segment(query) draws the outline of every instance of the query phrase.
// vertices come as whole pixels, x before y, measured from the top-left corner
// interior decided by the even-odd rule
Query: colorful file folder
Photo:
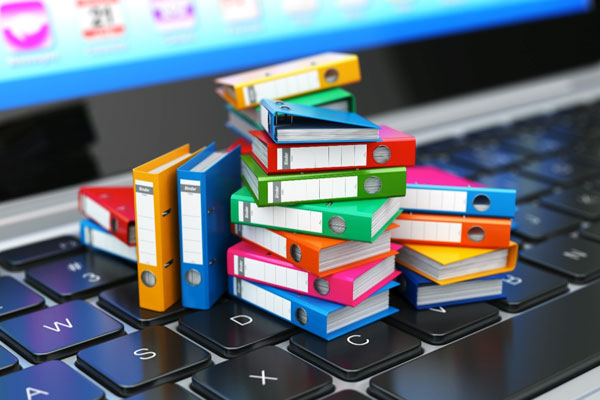
[[[138,258],[138,275],[140,307],[154,311],[164,311],[177,302],[181,298],[180,281],[179,239],[178,218],[177,182],[177,168],[200,151],[191,154],[189,145],[185,145],[133,169],[133,176],[135,188],[135,202]]]
[[[91,220],[85,219],[80,221],[80,241],[87,246],[133,262],[137,262],[137,251],[136,246],[130,246],[125,243],[113,235]]]
[[[228,152],[216,152],[214,142],[177,169],[177,184],[179,199],[179,212],[182,304],[185,308],[208,309],[226,292],[226,251],[237,240],[230,230],[229,222],[230,216],[229,197],[240,185],[238,173],[240,166],[240,146]]]

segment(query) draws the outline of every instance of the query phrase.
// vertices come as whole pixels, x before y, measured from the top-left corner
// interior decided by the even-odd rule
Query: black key
[[[598,174],[598,170],[592,167],[586,165],[580,164],[574,159],[570,157],[555,157],[547,159],[536,161],[526,165],[521,169],[522,173],[553,184],[570,185],[586,179]]]
[[[196,400],[200,399],[194,395],[180,386],[170,383],[165,384],[147,391],[139,394],[132,397],[128,397],[128,400]]]
[[[550,191],[551,187],[549,184],[542,182],[520,175],[516,173],[507,171],[491,175],[485,175],[475,179],[480,183],[490,187],[511,189],[515,189],[517,202],[528,200]]]
[[[26,282],[30,284],[57,302],[63,302],[75,299],[84,299],[95,295],[105,288],[125,281],[134,279],[138,274],[130,263],[100,252],[88,251],[71,255],[30,268],[26,272]]]
[[[167,328],[162,326],[154,326],[80,351],[77,355],[76,365],[81,369],[115,393],[121,396],[131,395],[165,383],[176,381],[191,375],[197,370],[211,364],[210,354],[195,344]]]
[[[45,302],[43,298],[16,280],[11,277],[3,276],[5,277],[0,277],[0,321],[5,319],[14,317],[18,315],[40,309],[45,306]]]
[[[531,156],[542,155],[553,153],[563,149],[568,143],[564,136],[555,136],[549,133],[546,129],[542,128],[542,129],[530,131],[510,137],[508,137],[502,141],[505,146]]]
[[[582,283],[590,281],[600,276],[600,263],[597,262],[600,257],[600,244],[581,238],[573,238],[563,235],[548,240],[521,251],[519,256],[531,262],[565,275],[571,282]]]
[[[72,302],[66,303],[31,313],[5,321],[0,322],[0,337],[29,361],[34,363],[63,358],[74,354],[81,349],[123,334],[123,326],[91,305],[81,300],[77,300]]]
[[[163,325],[175,321],[185,310],[179,301],[164,312],[159,312],[143,309],[139,307],[139,294],[137,280],[102,292],[98,296],[98,305],[137,329],[142,329],[146,327],[157,325]]]
[[[512,165],[520,162],[524,159],[523,155],[514,152],[503,147],[498,142],[483,145],[473,146],[472,147],[455,153],[453,159],[457,162],[471,167],[476,169],[488,171],[493,171],[506,168]]]
[[[332,378],[328,375],[281,349],[273,346],[268,346],[200,371],[192,377],[191,388],[209,399],[234,399],[238,400],[253,399],[311,399],[320,397],[333,391]]]
[[[294,336],[290,339],[289,350],[293,353],[316,365],[322,369],[346,381],[355,381],[360,380],[417,356],[423,352],[420,341],[389,325],[379,321],[331,341],[327,341],[308,333],[302,333]]]
[[[358,392],[351,390],[343,390],[325,398],[323,399],[326,400],[369,400],[369,398],[359,392]]]
[[[177,329],[184,334],[222,357],[231,358],[258,348],[282,342],[297,332],[294,326],[272,316],[256,308],[236,300],[223,299],[208,310],[200,310],[180,317]]]
[[[458,399],[463,400],[480,399],[531,398],[600,364],[600,313],[596,312],[600,299],[600,282],[581,289],[475,334],[425,355],[371,379],[369,393],[379,398],[392,399]]]
[[[585,238],[600,242],[600,222],[596,222],[582,229],[581,234]]]
[[[60,361],[51,361],[31,367],[4,377],[0,378],[0,393],[3,399],[48,400],[63,400],[67,399],[88,400],[97,400],[104,399],[104,393],[96,386],[73,369]]]
[[[5,251],[0,253],[0,265],[9,270],[20,270],[29,264],[49,258],[72,252],[84,248],[77,238],[69,236],[64,236],[23,246]]]
[[[600,191],[589,190],[582,188],[571,188],[543,197],[540,201],[545,205],[566,212],[587,220],[594,220],[600,218]]]
[[[416,310],[410,304],[400,297],[392,296],[391,300],[400,311],[387,318],[386,322],[398,327],[426,342],[437,345],[445,344],[474,332],[498,321],[500,317],[497,309],[486,303],[474,303],[443,307],[437,307],[424,310]]]
[[[19,370],[20,368],[17,357],[15,357],[8,351],[1,346],[0,347],[0,376]]]
[[[579,220],[567,215],[562,214],[542,207],[530,204],[524,204],[518,206],[515,216],[517,227],[513,232],[529,240],[536,241],[541,240],[556,234],[576,230],[579,225]]]
[[[544,271],[519,260],[515,269],[511,272],[505,275],[503,286],[503,292],[507,297],[492,301],[494,305],[505,311],[513,313],[520,312],[546,301],[568,291],[567,280],[561,277],[548,272]]]

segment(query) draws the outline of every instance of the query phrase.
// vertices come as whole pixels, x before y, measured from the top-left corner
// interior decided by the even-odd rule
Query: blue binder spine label
[[[184,263],[203,265],[202,209],[202,203],[200,182],[194,180],[180,179],[181,211],[181,222],[182,258]]]

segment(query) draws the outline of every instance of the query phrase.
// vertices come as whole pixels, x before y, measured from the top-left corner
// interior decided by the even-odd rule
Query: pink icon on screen
[[[192,0],[152,0],[153,12],[155,23],[159,29],[165,31],[185,29],[192,28],[195,24],[195,12]]]
[[[15,1],[6,3],[0,6],[0,21],[4,40],[8,47],[13,51],[27,51],[43,49],[51,46],[52,40],[48,15],[45,7],[42,1],[28,0],[30,1]]]

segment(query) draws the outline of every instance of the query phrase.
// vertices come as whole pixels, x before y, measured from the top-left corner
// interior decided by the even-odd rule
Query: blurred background
[[[224,125],[227,118],[223,101],[215,94],[213,81],[216,76],[324,51],[345,51],[359,53],[363,81],[348,88],[357,98],[358,113],[366,116],[412,106],[598,62],[600,53],[597,3],[592,0],[284,0],[70,0],[0,0],[0,160],[0,201],[126,171],[166,151],[188,142],[194,149],[214,141],[222,149],[236,138]]]

